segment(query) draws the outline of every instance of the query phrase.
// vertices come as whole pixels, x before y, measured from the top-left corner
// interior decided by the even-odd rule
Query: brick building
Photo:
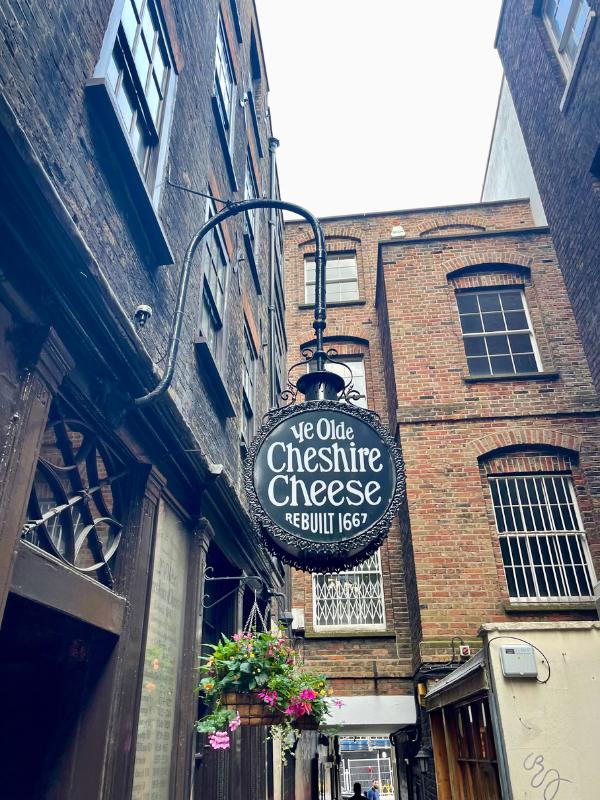
[[[293,575],[293,594],[297,628],[303,618],[306,660],[330,672],[352,715],[356,693],[372,699],[364,708],[363,730],[377,730],[377,705],[385,695],[406,695],[455,669],[461,661],[459,646],[481,647],[478,632],[482,623],[537,620],[593,620],[592,588],[600,560],[600,531],[598,526],[600,407],[548,229],[535,226],[527,200],[456,207],[358,215],[323,220],[329,257],[327,341],[350,366],[359,386],[364,377],[366,402],[398,436],[406,466],[407,502],[380,553],[380,562],[348,576]],[[292,364],[306,342],[314,246],[305,224],[291,222],[286,225],[287,324]],[[399,766],[408,758],[409,768],[398,780],[409,798],[435,797],[427,717],[420,709],[416,726],[397,706],[394,736]],[[385,613],[374,614],[371,599],[378,580]],[[340,735],[361,733],[354,719]],[[390,732],[382,715],[378,732]]]
[[[599,241],[600,199],[600,89],[598,78],[600,59],[600,36],[597,23],[598,0],[506,0],[502,7],[496,41],[507,84],[505,95],[510,93],[522,133],[552,237],[596,387],[600,389],[600,315]],[[487,199],[503,199],[506,188],[521,180],[527,168],[514,175],[514,155],[519,146],[495,147],[496,142],[504,137],[505,129],[500,116],[491,147],[495,162],[489,170],[483,196]]]
[[[284,571],[254,540],[241,489],[241,459],[256,422],[270,405],[269,385],[279,383],[284,351],[281,220],[260,211],[231,219],[208,235],[192,265],[173,383],[158,402],[134,408],[133,401],[153,390],[164,373],[183,254],[191,237],[225,200],[278,194],[265,67],[253,0],[81,0],[59,3],[6,1],[1,8],[0,119],[1,189],[0,376],[0,648],[2,797],[229,798],[281,797],[264,731],[240,731],[231,752],[213,752],[192,730],[200,712],[194,686],[198,647],[240,627],[254,595],[236,575],[259,575],[258,589],[282,589]],[[316,757],[315,735],[308,733],[302,745],[307,760]]]

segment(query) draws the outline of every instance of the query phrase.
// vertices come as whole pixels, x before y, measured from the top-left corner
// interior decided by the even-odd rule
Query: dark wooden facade
[[[255,8],[252,0],[134,2],[140,38],[146,8],[155,31],[154,60],[159,49],[167,66],[160,123],[148,123],[148,155],[140,169],[124,121],[102,67],[121,40],[125,69],[117,58],[121,79],[139,66],[127,62],[127,4],[120,0],[50,3],[1,2],[0,127],[0,332],[0,677],[2,796],[7,798],[204,798],[224,800],[283,797],[264,730],[240,731],[229,752],[213,752],[193,730],[200,710],[195,689],[197,660],[202,644],[239,629],[255,593],[236,580],[208,583],[204,577],[259,575],[265,588],[284,589],[284,572],[253,538],[242,492],[241,465],[248,436],[269,405],[269,349],[273,345],[274,383],[280,380],[285,348],[279,245],[271,256],[268,215],[228,222],[216,243],[224,252],[218,325],[210,329],[202,308],[211,259],[203,252],[193,264],[175,379],[167,395],[144,411],[133,410],[131,400],[155,387],[162,373],[182,256],[189,239],[207,218],[207,199],[172,184],[228,199],[278,191],[274,162],[270,162],[271,123],[266,99],[268,87]],[[225,136],[217,100],[214,46],[220,34],[226,38],[235,89]],[[139,119],[153,109],[150,83],[145,101],[137,79],[133,80]],[[150,304],[154,313],[143,329],[135,327],[134,312],[139,304]],[[269,320],[269,268],[275,270],[275,319]],[[244,357],[252,352],[254,388],[243,383]],[[244,178],[250,163],[255,188]]]

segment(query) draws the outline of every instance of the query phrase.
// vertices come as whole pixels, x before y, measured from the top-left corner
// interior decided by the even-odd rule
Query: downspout
[[[275,338],[276,334],[275,327],[275,302],[276,236],[277,214],[276,209],[271,207],[269,217],[269,288],[268,311],[268,342],[269,388],[270,408],[274,408],[277,404],[276,391]],[[275,200],[276,178],[276,151],[280,143],[275,137],[269,137],[269,197]]]

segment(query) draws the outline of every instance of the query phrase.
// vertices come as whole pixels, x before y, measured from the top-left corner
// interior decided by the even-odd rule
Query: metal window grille
[[[545,0],[544,7],[544,16],[547,21],[559,55],[565,58],[569,67],[573,66],[584,35],[586,23],[590,13],[590,4],[585,0]]]
[[[511,599],[523,601],[540,599],[555,600],[591,598],[595,581],[595,577],[571,479],[565,475],[541,475],[490,477],[490,486],[508,590]]]
[[[328,303],[335,302],[353,301],[359,299],[356,253],[337,253],[327,255],[326,282],[326,298]],[[314,303],[315,297],[316,269],[314,257],[305,258],[305,303]]]
[[[232,125],[232,115],[235,92],[235,79],[231,55],[227,41],[223,19],[219,13],[216,48],[215,71],[215,94],[220,115],[225,131],[229,135]]]
[[[315,628],[376,628],[381,629],[385,627],[385,613],[382,578],[379,551],[352,570],[336,573],[318,573],[313,576],[313,603]]]
[[[391,759],[387,756],[376,756],[372,758],[348,759],[343,759],[342,771],[342,793],[349,795],[353,792],[353,786],[355,782],[361,783],[362,791],[365,795],[367,791],[371,786],[373,781],[378,780],[381,800],[394,800],[394,788]]]
[[[117,36],[107,69],[107,79],[114,93],[118,107],[142,173],[146,176],[149,168],[151,147],[158,141],[161,130],[166,95],[169,84],[170,64],[167,47],[153,0],[125,0]]]
[[[518,289],[472,292],[458,292],[456,296],[469,372],[472,376],[527,373],[540,371],[541,364],[522,290]]]

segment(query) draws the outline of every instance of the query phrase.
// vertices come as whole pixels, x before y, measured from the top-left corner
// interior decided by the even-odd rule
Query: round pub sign
[[[245,482],[254,524],[269,550],[286,562],[300,569],[313,572],[326,572],[349,568],[361,562],[377,550],[386,536],[393,517],[404,496],[405,487],[402,460],[394,440],[371,411],[333,401],[322,400],[303,403],[271,412],[252,444],[246,464]]]

